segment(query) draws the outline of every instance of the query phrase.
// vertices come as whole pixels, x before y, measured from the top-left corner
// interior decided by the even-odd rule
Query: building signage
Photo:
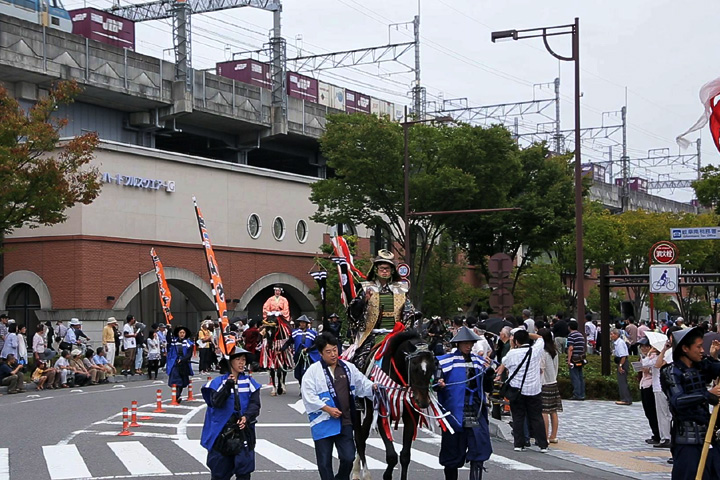
[[[117,185],[142,189],[153,190],[164,190],[169,193],[175,192],[175,182],[171,180],[163,180],[118,174],[112,175],[106,172],[102,176],[103,183],[117,184]]]
[[[720,239],[720,227],[701,227],[697,228],[672,228],[670,231],[672,240],[697,240],[716,239]]]

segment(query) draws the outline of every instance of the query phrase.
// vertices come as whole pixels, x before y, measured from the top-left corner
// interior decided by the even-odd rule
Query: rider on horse
[[[367,356],[374,345],[378,334],[385,334],[404,330],[412,326],[413,316],[412,306],[406,296],[408,289],[408,283],[402,280],[398,273],[394,260],[394,256],[389,250],[381,249],[374,261],[372,268],[367,276],[367,281],[362,282],[362,288],[356,298],[352,300],[348,308],[348,315],[351,331],[354,337],[354,344],[347,356],[357,365],[363,365]]]
[[[282,395],[285,391],[285,378],[287,370],[294,367],[292,356],[289,352],[280,351],[290,335],[290,330],[288,322],[290,316],[288,300],[281,295],[282,289],[278,284],[274,288],[274,295],[267,300],[263,306],[263,319],[261,330],[263,341],[260,358],[260,366],[270,370],[270,376],[273,386],[271,396]],[[276,380],[276,371],[278,375]]]

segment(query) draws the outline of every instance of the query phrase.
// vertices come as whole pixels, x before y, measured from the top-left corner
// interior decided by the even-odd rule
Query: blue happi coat
[[[193,351],[193,347],[194,343],[188,339],[180,340],[176,337],[171,337],[168,343],[167,350],[167,364],[168,386],[176,385],[183,388],[189,386],[189,377],[194,374],[192,369],[191,362]]]
[[[438,357],[441,374],[446,386],[438,390],[438,399],[445,410],[451,413],[448,419],[457,434],[471,434],[476,438],[477,451],[468,452],[468,460],[481,461],[487,460],[492,452],[492,447],[490,442],[488,420],[488,413],[483,390],[483,381],[486,368],[479,356],[474,354],[470,354],[471,366],[459,350],[455,351]],[[478,389],[472,393],[477,395],[477,401],[480,406],[477,413],[478,427],[463,429],[465,397],[467,388]],[[479,375],[473,382],[467,383],[467,367],[472,368],[474,372],[473,376]]]
[[[235,408],[234,388],[223,405],[213,405],[213,395],[225,385],[229,376],[225,374],[215,378],[205,384],[202,388],[203,398],[208,406],[201,436],[201,445],[206,449],[211,450],[218,436],[233,413]],[[252,378],[246,375],[241,375],[236,383],[241,410],[241,416],[246,415],[248,427],[254,431],[254,422],[259,414],[260,404],[260,397],[259,393],[261,385]]]

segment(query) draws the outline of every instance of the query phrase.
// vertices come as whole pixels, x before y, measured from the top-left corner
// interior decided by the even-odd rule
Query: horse
[[[288,324],[278,312],[276,315],[268,314],[268,319],[262,323],[261,333],[263,338],[260,354],[260,367],[269,369],[270,377],[273,387],[271,394],[272,396],[279,395],[286,393],[285,383],[287,371],[294,367],[293,356],[289,350],[282,350],[283,345],[290,337],[290,330]]]
[[[383,480],[391,480],[393,470],[398,462],[398,456],[391,437],[390,426],[391,421],[398,422],[401,417],[403,424],[403,445],[399,458],[401,466],[401,479],[406,480],[411,456],[411,445],[415,437],[421,418],[419,410],[428,408],[431,402],[430,389],[430,382],[435,370],[435,358],[417,332],[413,330],[396,333],[388,340],[379,369],[400,387],[391,387],[405,399],[401,401],[402,414],[393,416],[389,410],[386,418],[377,418],[378,429],[385,447],[387,467],[383,474]],[[364,398],[364,407],[365,415],[360,426],[355,431],[357,455],[353,471],[353,480],[359,480],[362,471],[362,478],[368,480],[370,476],[366,459],[366,443],[375,419],[373,412],[373,400]],[[377,347],[366,359],[362,369],[371,378]]]

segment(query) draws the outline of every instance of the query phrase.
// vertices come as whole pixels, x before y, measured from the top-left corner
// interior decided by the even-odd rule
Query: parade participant
[[[319,354],[316,349],[313,349],[314,343],[318,333],[313,329],[308,327],[311,321],[307,316],[303,315],[296,320],[300,328],[293,330],[292,334],[283,347],[283,351],[292,345],[294,354],[293,358],[295,365],[294,376],[300,382],[302,382],[302,378],[309,366],[319,359]]]
[[[480,337],[467,327],[461,327],[451,341],[457,348],[451,353],[438,357],[439,367],[437,384],[439,389],[438,397],[441,404],[450,413],[449,420],[454,432],[443,431],[439,458],[439,462],[444,468],[445,480],[457,480],[459,470],[466,462],[470,462],[469,480],[481,480],[484,461],[488,460],[492,452],[492,447],[489,434],[488,407],[485,401],[484,390],[492,391],[494,371],[490,367],[490,359],[472,353],[472,349]]]
[[[674,460],[672,474],[672,480],[691,480],[696,478],[706,433],[710,423],[709,403],[717,407],[720,394],[720,383],[708,389],[707,385],[720,375],[720,363],[714,358],[706,357],[702,344],[703,333],[700,327],[685,329],[672,333],[673,351],[673,363],[661,369],[661,383],[663,391],[668,398],[673,420],[671,434],[671,450]],[[720,443],[714,434],[703,472],[703,480],[714,480],[720,478]],[[712,357],[716,357],[720,348],[720,342],[713,341],[710,353]]]
[[[328,332],[334,335],[338,340],[338,345],[340,353],[342,353],[342,349],[341,332],[342,324],[339,320],[339,316],[335,313],[332,313],[323,323],[323,332]]]
[[[200,331],[198,333],[198,338],[197,340],[199,356],[199,369],[201,374],[205,374],[212,369],[213,359],[215,348],[213,342],[213,320],[206,320],[202,322]]]
[[[260,391],[261,385],[246,374],[247,356],[249,352],[237,346],[228,359],[222,358],[219,363],[221,375],[208,382],[202,389],[202,395],[207,405],[207,409],[201,437],[201,445],[208,450],[207,466],[211,469],[211,480],[229,480],[234,474],[237,480],[249,480],[255,468],[255,424],[261,408]],[[224,438],[229,436],[237,439],[235,448]]]
[[[374,345],[376,334],[382,334],[404,330],[411,327],[414,320],[414,311],[406,295],[408,291],[408,283],[402,280],[397,270],[394,260],[394,254],[387,250],[383,249],[378,252],[371,269],[356,298],[352,300],[348,308],[349,327],[354,338],[354,343],[352,347],[355,351],[349,354],[356,365],[364,365],[365,359]]]
[[[263,305],[263,322],[267,321],[268,313],[271,312],[280,312],[283,319],[287,322],[290,318],[290,313],[288,300],[282,296],[283,290],[280,285],[276,285],[273,287],[274,295],[269,298]]]
[[[174,329],[171,339],[168,342],[167,364],[168,386],[176,385],[177,401],[180,402],[183,389],[189,385],[189,379],[193,374],[191,365],[191,361],[193,350],[192,334],[188,328],[184,326],[179,326]]]
[[[317,336],[315,344],[321,355],[321,360],[311,365],[304,376],[301,384],[303,402],[309,417],[312,435],[314,441],[317,464],[321,480],[348,480],[350,475],[355,457],[355,446],[353,438],[353,422],[357,420],[355,409],[355,397],[371,397],[376,386],[350,362],[344,362],[338,358],[338,340],[326,331]],[[333,446],[337,449],[339,460],[339,467],[337,475],[333,474],[332,460]]]

